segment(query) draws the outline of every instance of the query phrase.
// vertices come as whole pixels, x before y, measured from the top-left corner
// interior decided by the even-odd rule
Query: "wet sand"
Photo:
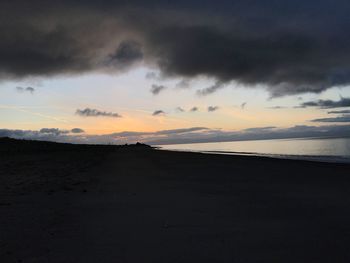
[[[0,262],[188,262],[350,262],[350,165],[272,159],[268,158],[175,152],[155,150],[146,147],[78,146],[30,143],[23,147],[24,142],[1,140],[0,148]]]

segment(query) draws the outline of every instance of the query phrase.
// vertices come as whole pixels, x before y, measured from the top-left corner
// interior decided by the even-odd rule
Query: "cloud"
[[[336,101],[330,100],[324,100],[310,101],[302,103],[299,107],[303,108],[308,107],[330,108],[337,108],[346,107],[350,107],[350,98],[345,98],[341,97],[340,100]]]
[[[183,108],[179,107],[177,107],[176,110],[178,112],[185,112],[185,110]]]
[[[190,112],[197,112],[199,110],[198,107],[194,106],[196,107],[192,107],[190,110]]]
[[[77,115],[85,117],[109,117],[118,118],[123,117],[117,113],[111,112],[101,111],[96,109],[86,108],[82,110],[81,109],[77,109],[76,112]]]
[[[155,116],[160,116],[165,115],[165,112],[161,110],[158,110],[154,111],[152,115]]]
[[[26,90],[27,91],[33,94],[35,90],[35,89],[31,87],[27,87]]]
[[[151,80],[159,80],[159,77],[156,72],[147,72],[145,76],[146,79]]]
[[[341,110],[337,111],[329,111],[328,114],[345,114],[350,113],[350,110]]]
[[[160,136],[169,135],[190,133],[200,131],[209,130],[208,128],[204,127],[192,127],[188,128],[174,129],[167,130],[163,130],[152,132],[140,132],[126,131],[112,134],[113,136],[121,138],[127,138],[134,137],[132,138],[139,137]]]
[[[284,106],[274,106],[270,107],[266,107],[269,109],[283,109],[287,107]]]
[[[186,89],[190,88],[190,81],[185,79],[182,79],[180,82],[176,83],[175,87],[177,88]]]
[[[141,45],[137,42],[130,40],[126,41],[124,41],[120,43],[114,53],[108,56],[106,61],[106,65],[110,67],[114,67],[118,69],[124,69],[129,67],[143,59],[143,54],[141,49]]]
[[[18,86],[17,88],[16,86],[16,90],[21,93],[26,92],[28,92],[32,94],[35,92],[35,88],[31,87],[22,87]]]
[[[99,135],[80,134],[84,132],[81,128],[75,128],[69,131],[67,130],[62,130],[58,128],[43,128],[39,131],[27,130],[20,130],[0,129],[0,137],[9,137],[19,139],[39,140],[74,143],[97,144],[101,143],[103,144],[112,143],[116,144],[133,143],[163,138],[194,136],[209,129],[205,127],[189,127],[191,128],[186,128],[167,130],[163,130],[152,132],[138,132],[128,131]]]
[[[36,140],[45,141],[63,142],[68,143],[97,143],[93,139],[93,135],[88,135],[86,138],[72,131],[76,129],[82,130],[77,128],[71,130],[71,131],[67,130],[63,130],[58,128],[43,128],[38,131],[28,130],[20,130],[0,129],[0,137],[8,137],[18,139]]]
[[[208,106],[207,110],[209,111],[207,112],[213,112],[219,109],[219,107],[217,106]]]
[[[204,89],[198,90],[197,91],[197,95],[201,96],[205,96],[211,94],[224,87],[224,83],[222,82],[217,82],[211,86]]]
[[[245,102],[240,105],[241,109],[245,109],[245,108],[247,104],[247,102]]]
[[[153,95],[157,95],[162,91],[166,89],[167,87],[163,85],[159,85],[153,84],[151,88],[151,90],[150,90]]]
[[[37,131],[29,130],[16,130],[4,129],[0,129],[0,137],[9,137],[19,139],[37,140],[54,141],[61,142],[84,143],[83,137],[77,136],[75,131],[84,131],[79,128],[75,128],[71,130],[65,130],[57,128],[43,128]]]
[[[167,144],[190,143],[222,142],[236,141],[255,140],[280,139],[297,138],[313,138],[346,137],[350,132],[350,125],[340,125],[318,126],[310,126],[300,125],[288,128],[266,127],[260,127],[239,131],[208,130],[204,130],[199,132],[195,132],[188,134],[169,136],[165,138],[157,137],[149,138],[145,142],[155,145]]]
[[[83,133],[85,132],[83,129],[79,128],[73,128],[72,130],[71,128],[71,133],[76,133],[74,134]]]
[[[159,135],[163,135],[178,134],[182,134],[191,132],[200,131],[209,130],[208,128],[204,127],[192,127],[190,128],[175,129],[167,130],[158,131],[152,134]]]
[[[266,127],[260,127],[254,128],[250,128],[243,130],[246,132],[271,132],[271,130],[278,128],[274,126],[268,126]]]
[[[0,76],[4,79],[34,76],[47,77],[65,74],[79,74],[93,71],[100,72],[120,71],[142,62],[152,67],[157,67],[164,75],[190,78],[205,76],[215,79],[220,83],[236,82],[254,88],[264,84],[273,96],[279,96],[308,92],[321,92],[333,86],[345,86],[350,84],[350,56],[348,12],[350,5],[348,1],[316,0],[288,0],[282,4],[272,0],[240,0],[234,1],[224,0],[214,4],[210,1],[190,0],[180,0],[175,2],[152,0],[146,2],[137,0],[125,1],[72,1],[64,0],[57,2],[34,1],[29,4],[23,0],[5,2],[0,11],[2,19],[0,30],[1,39],[0,48]],[[223,86],[215,85],[199,92],[203,96],[214,92]]]
[[[343,116],[327,118],[322,118],[311,120],[313,122],[330,122],[328,123],[333,122],[331,123],[336,122],[340,123],[343,122],[350,122],[350,115],[343,115]]]
[[[42,128],[39,132],[39,133],[44,134],[58,135],[64,134],[68,134],[70,132],[66,130],[62,130],[55,128]]]

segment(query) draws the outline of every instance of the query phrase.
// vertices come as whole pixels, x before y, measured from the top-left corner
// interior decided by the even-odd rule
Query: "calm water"
[[[319,161],[338,162],[343,162],[350,163],[350,138],[333,138],[331,139],[299,139],[267,140],[245,141],[224,142],[206,143],[187,144],[165,145],[160,145],[161,149],[187,151],[196,151],[209,153],[232,154],[254,155],[261,156],[266,156],[280,158],[299,159],[303,159]]]

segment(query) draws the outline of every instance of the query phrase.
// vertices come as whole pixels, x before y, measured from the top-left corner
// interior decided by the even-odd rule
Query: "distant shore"
[[[343,164],[288,160],[249,156],[210,154],[157,150],[145,145],[115,146],[72,145],[0,139],[0,262],[209,262],[349,262],[350,226],[350,164]]]

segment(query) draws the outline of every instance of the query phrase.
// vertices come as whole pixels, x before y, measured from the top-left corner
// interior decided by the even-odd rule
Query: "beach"
[[[100,146],[64,145],[41,142],[29,142],[1,139],[0,147],[0,262],[188,262],[350,262],[350,164],[344,164],[289,160],[249,156],[235,156],[159,150],[142,145],[136,146]]]

